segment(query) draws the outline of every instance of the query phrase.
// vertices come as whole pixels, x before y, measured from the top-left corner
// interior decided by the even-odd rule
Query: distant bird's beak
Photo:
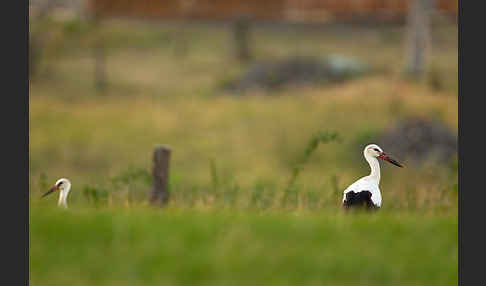
[[[59,189],[59,188],[58,186],[54,186],[52,187],[45,193],[41,196],[41,198],[46,196],[51,193]]]
[[[405,167],[389,155],[384,152],[382,152],[380,156],[377,157],[380,158],[384,160],[389,162],[390,163],[399,167]]]

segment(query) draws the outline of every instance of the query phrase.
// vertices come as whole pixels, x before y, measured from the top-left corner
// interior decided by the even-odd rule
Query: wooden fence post
[[[166,205],[169,199],[169,165],[171,149],[169,146],[160,145],[155,148],[153,156],[153,170],[152,175],[153,179],[152,186],[152,191],[150,201],[151,204]]]

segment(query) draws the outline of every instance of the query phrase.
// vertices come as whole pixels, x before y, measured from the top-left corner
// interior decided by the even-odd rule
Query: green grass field
[[[29,114],[30,204],[30,285],[457,285],[457,157],[445,164],[409,164],[403,169],[383,164],[381,184],[384,205],[378,213],[343,213],[340,207],[343,190],[355,180],[369,173],[361,148],[404,117],[417,116],[438,119],[457,134],[457,27],[434,27],[431,71],[422,82],[412,82],[402,76],[404,45],[403,29],[395,27],[327,30],[305,30],[262,28],[253,30],[255,60],[299,54],[314,55],[337,53],[356,57],[376,67],[379,73],[341,84],[287,89],[271,92],[257,91],[237,96],[220,91],[221,84],[248,68],[233,60],[229,30],[223,25],[159,25],[116,21],[107,23],[99,33],[106,39],[109,87],[103,93],[95,92],[93,80],[94,65],[90,48],[96,36],[83,22],[33,25],[46,33],[43,57],[36,75],[30,82]],[[167,144],[173,148],[170,175],[171,200],[165,210],[154,209],[148,206],[152,152],[156,144]],[[303,167],[292,188],[288,188],[292,173],[314,135],[320,132],[338,132],[340,140],[319,145]],[[40,200],[40,196],[60,177],[68,177],[74,184],[68,199],[69,210],[56,209],[57,193]]]
[[[382,213],[372,214],[345,214],[326,211],[311,213],[255,213],[232,211],[216,211],[205,212],[170,209],[165,211],[141,209],[124,210],[88,209],[59,210],[42,208],[31,210],[30,285],[257,285],[457,285],[457,219],[454,215],[432,216],[417,213],[413,214]]]

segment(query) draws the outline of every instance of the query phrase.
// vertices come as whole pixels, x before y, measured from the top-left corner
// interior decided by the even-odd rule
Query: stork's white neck
[[[378,159],[375,157],[371,156],[365,152],[364,156],[365,156],[366,161],[369,163],[371,170],[369,177],[373,178],[376,181],[378,185],[380,181],[380,167]]]
[[[64,188],[60,190],[59,198],[58,202],[58,206],[62,207],[67,208],[67,197],[70,190],[71,185],[68,183]]]

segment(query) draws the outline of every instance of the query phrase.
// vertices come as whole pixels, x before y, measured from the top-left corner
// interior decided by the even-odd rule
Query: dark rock
[[[384,132],[379,137],[377,144],[392,154],[396,155],[401,159],[407,159],[418,163],[428,160],[432,160],[443,163],[449,162],[453,156],[457,154],[457,136],[450,131],[444,124],[438,121],[421,118],[408,118],[395,126]]]
[[[361,75],[367,72],[366,66],[358,60],[342,56],[335,55],[323,58],[305,57],[298,56],[276,61],[272,61],[255,64],[242,78],[229,83],[226,87],[232,91],[241,91],[249,89],[275,89],[290,85],[313,84],[318,84],[338,82],[351,79]]]

